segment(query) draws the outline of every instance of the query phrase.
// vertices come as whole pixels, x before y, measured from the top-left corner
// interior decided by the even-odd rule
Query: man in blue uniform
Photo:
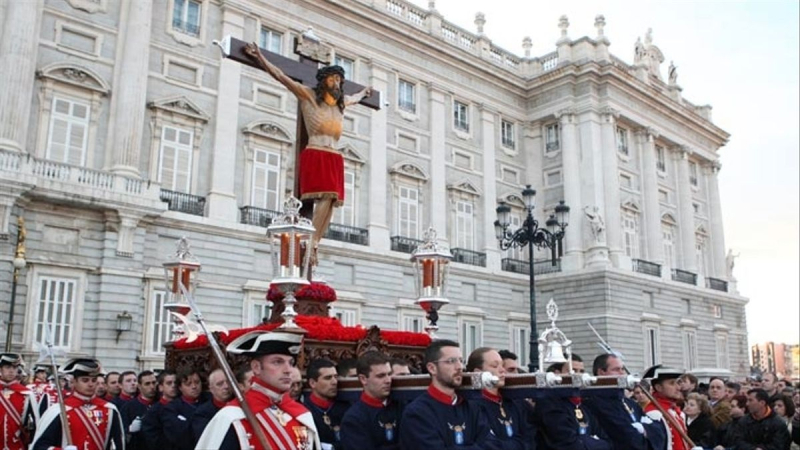
[[[137,380],[140,387],[139,393],[136,398],[124,403],[121,411],[120,411],[127,439],[126,450],[147,450],[147,446],[143,435],[141,432],[141,420],[156,401],[157,388],[156,377],[152,371],[145,370],[138,375]]]
[[[583,401],[590,411],[607,434],[610,441],[614,443],[615,447],[633,450],[664,450],[666,446],[666,432],[663,424],[655,422],[644,414],[640,406],[634,401],[625,397],[620,389],[605,389],[596,391],[584,391]],[[626,376],[623,361],[613,354],[601,354],[594,359],[592,370],[594,375],[601,376]]]
[[[488,372],[497,377],[499,381],[495,387],[482,389],[481,396],[475,402],[485,417],[493,433],[502,443],[502,448],[507,449],[531,450],[534,446],[532,431],[529,426],[526,419],[526,412],[519,403],[503,398],[501,389],[505,384],[506,371],[502,357],[496,350],[488,347],[482,347],[473,351],[469,356],[466,368],[467,372]]]
[[[137,375],[134,371],[124,371],[119,377],[121,390],[118,396],[110,400],[117,408],[120,412],[121,411],[125,403],[129,402],[136,398],[138,388]]]
[[[341,428],[342,444],[344,450],[360,450],[364,449],[383,450],[394,450],[399,449],[399,438],[398,433],[402,411],[400,404],[389,399],[391,391],[392,370],[389,358],[377,351],[365,352],[358,360],[356,368],[359,380],[364,388],[359,400],[352,405],[346,413],[343,419]]]
[[[431,383],[426,392],[420,395],[406,407],[402,417],[402,426],[400,430],[400,440],[401,448],[414,450],[429,449],[446,449],[455,448],[475,450],[500,448],[499,441],[491,432],[490,427],[478,408],[472,405],[456,394],[455,389],[462,383],[463,361],[458,343],[447,340],[436,340],[429,345],[425,353],[425,366],[431,377]]]
[[[160,395],[159,401],[152,405],[145,415],[142,420],[142,428],[141,432],[145,440],[147,449],[166,449],[166,439],[164,436],[163,424],[161,422],[161,413],[165,405],[177,397],[178,393],[176,382],[176,373],[170,370],[165,370],[160,372],[157,378],[158,388]]]
[[[194,448],[194,439],[191,424],[192,416],[202,402],[201,395],[201,379],[195,368],[184,368],[178,372],[176,379],[180,396],[169,403],[161,410],[161,419],[168,448],[174,450],[190,450]]]
[[[233,392],[228,382],[222,369],[216,369],[209,374],[208,379],[209,391],[211,395],[211,399],[198,407],[193,416],[191,421],[194,440],[197,442],[208,424],[217,412],[225,406],[229,401],[233,399]]]
[[[306,374],[311,393],[303,402],[304,406],[312,413],[319,435],[320,441],[325,448],[327,444],[336,450],[341,450],[341,439],[340,430],[342,420],[349,405],[344,402],[336,400],[338,389],[338,377],[336,365],[332,361],[325,359],[317,359],[310,362],[306,370]]]

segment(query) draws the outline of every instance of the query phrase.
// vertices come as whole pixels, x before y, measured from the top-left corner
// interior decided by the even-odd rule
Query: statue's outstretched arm
[[[270,62],[264,57],[256,43],[251,43],[246,45],[245,52],[251,57],[257,60],[262,68],[274,78],[300,99],[313,100],[313,91],[309,88],[291,79],[279,68]]]

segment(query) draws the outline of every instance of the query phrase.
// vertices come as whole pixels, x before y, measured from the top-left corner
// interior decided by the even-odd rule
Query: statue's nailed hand
[[[373,88],[371,86],[364,89],[364,98],[367,98],[372,96],[373,92]]]
[[[254,41],[253,43],[249,43],[245,45],[244,52],[249,56],[257,58],[260,53],[260,51],[258,46]]]

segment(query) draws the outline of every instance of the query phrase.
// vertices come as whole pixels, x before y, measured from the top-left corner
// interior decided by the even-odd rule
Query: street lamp
[[[5,347],[5,352],[11,352],[12,339],[14,322],[14,313],[16,298],[16,293],[20,269],[21,270],[26,267],[27,262],[25,259],[25,246],[26,232],[24,218],[20,215],[18,219],[17,244],[16,245],[15,256],[13,260],[13,269],[9,315],[7,326],[7,333]]]
[[[562,243],[568,223],[570,208],[561,201],[555,208],[554,214],[550,215],[545,224],[545,228],[540,228],[539,223],[533,216],[536,192],[529,184],[522,192],[524,205],[527,215],[521,227],[515,231],[509,229],[511,222],[511,207],[502,202],[496,209],[498,220],[494,222],[496,236],[503,251],[513,247],[528,247],[530,305],[530,318],[529,349],[530,360],[529,369],[531,373],[537,370],[539,363],[536,317],[535,294],[534,246],[541,249],[550,249],[552,266],[556,265],[558,260],[563,254],[563,247]]]

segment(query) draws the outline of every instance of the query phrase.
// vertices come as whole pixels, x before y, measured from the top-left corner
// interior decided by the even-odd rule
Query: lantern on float
[[[299,329],[294,320],[297,315],[294,309],[296,302],[295,293],[300,287],[310,284],[309,279],[310,261],[312,253],[313,237],[315,229],[310,220],[300,215],[301,201],[291,195],[285,202],[283,214],[275,219],[267,229],[267,235],[271,246],[273,274],[272,284],[284,294],[283,302],[285,307],[281,316],[285,321],[279,328]]]
[[[200,271],[201,265],[191,252],[188,240],[185,236],[178,240],[176,252],[169,261],[163,263],[165,275],[166,288],[169,296],[168,300],[164,305],[164,309],[187,320],[191,309],[189,302],[184,293],[193,294],[196,284],[197,273]],[[173,334],[177,336],[183,335],[184,331],[180,325],[180,321],[176,320]],[[172,319],[178,319],[174,315]]]
[[[454,258],[449,250],[437,242],[437,232],[431,227],[425,233],[424,240],[413,253],[411,259],[414,265],[417,297],[416,303],[426,312],[426,316],[429,322],[425,329],[432,339],[436,338],[435,333],[438,329],[438,311],[450,302],[447,298],[447,287],[449,268],[449,262]]]
[[[556,326],[556,321],[558,317],[558,308],[552,297],[546,305],[547,315],[551,322],[550,327],[543,331],[538,340],[539,358],[543,365],[548,365],[556,363],[568,363],[569,371],[570,374],[574,373],[572,363],[572,341],[568,339],[564,333]],[[541,366],[539,372],[543,371]]]

